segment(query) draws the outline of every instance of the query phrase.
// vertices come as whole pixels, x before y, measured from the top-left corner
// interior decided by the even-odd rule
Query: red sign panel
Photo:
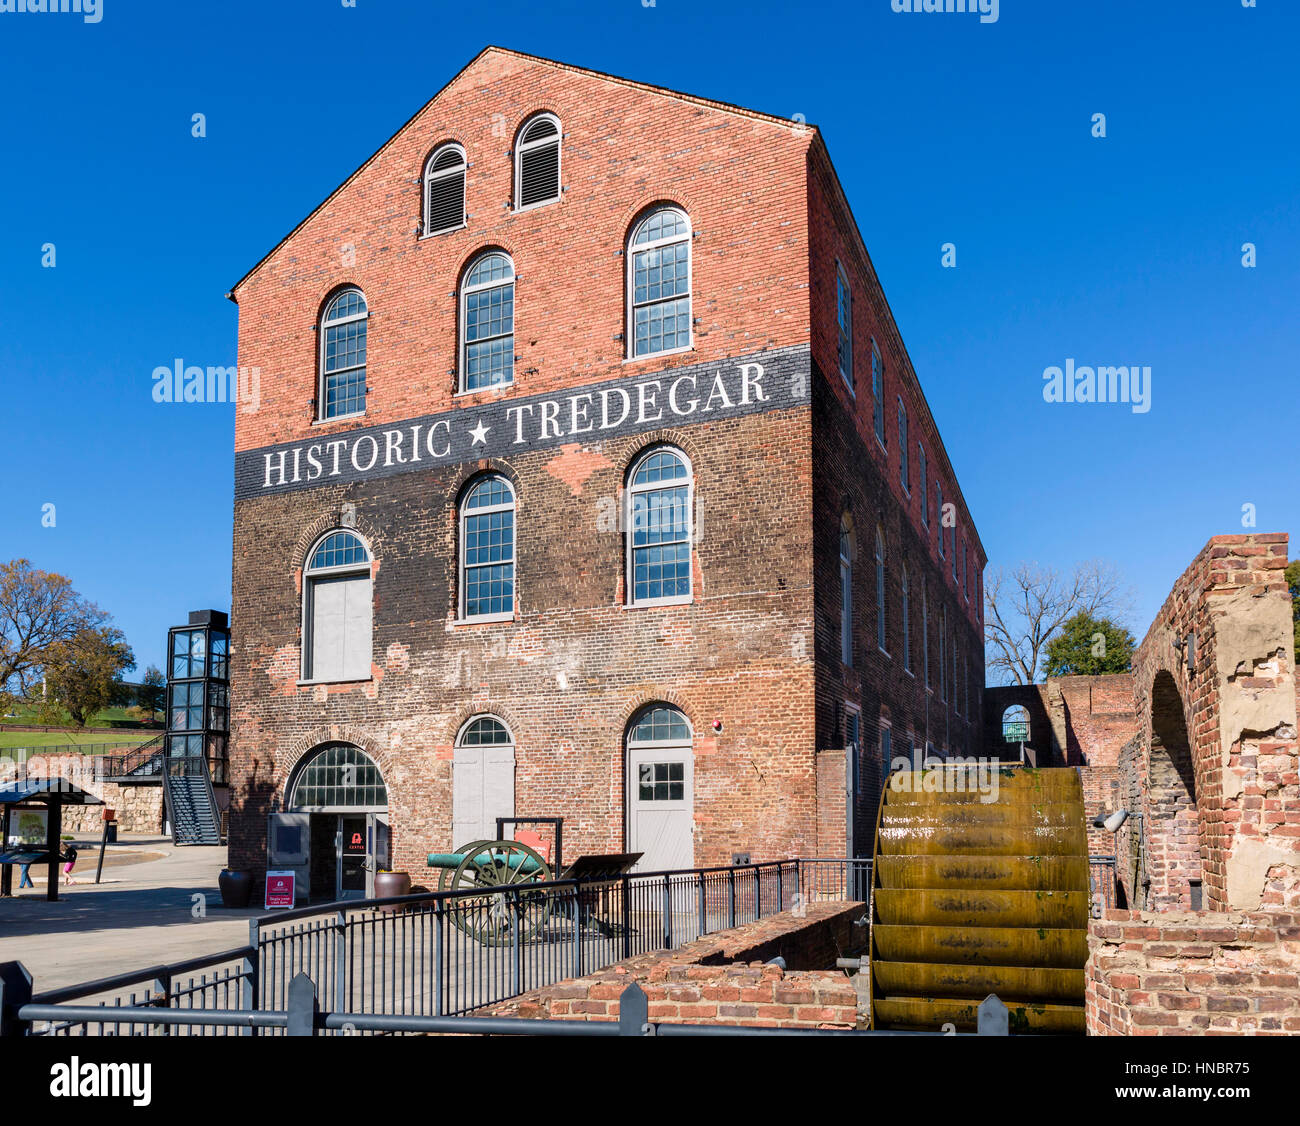
[[[266,877],[264,903],[264,909],[289,908],[294,907],[295,887],[295,871],[268,871]]]

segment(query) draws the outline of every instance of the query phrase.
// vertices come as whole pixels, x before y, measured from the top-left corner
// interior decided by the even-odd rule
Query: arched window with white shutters
[[[628,249],[628,356],[633,358],[688,349],[692,343],[691,308],[691,225],[684,211],[674,207],[660,207],[646,215],[633,230]]]
[[[459,229],[465,225],[465,205],[466,163],[464,151],[458,144],[447,144],[438,148],[430,157],[426,165],[424,180],[424,235],[431,235]]]
[[[496,716],[484,714],[472,718],[463,725],[457,736],[453,756],[453,824],[452,839],[455,848],[468,841],[498,839],[496,818],[514,816],[515,740],[507,724]]]
[[[544,113],[531,118],[520,131],[515,151],[515,209],[520,210],[543,205],[558,200],[561,194],[560,170],[562,137],[559,119],[554,114]]]
[[[302,671],[304,681],[335,682],[370,678],[371,673],[372,645],[372,589],[370,552],[359,537],[350,531],[336,529],[321,537],[308,554],[303,586],[303,620]]]

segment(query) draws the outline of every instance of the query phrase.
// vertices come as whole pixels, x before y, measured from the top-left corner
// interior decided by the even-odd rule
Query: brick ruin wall
[[[1087,982],[1087,1029],[1089,1035],[1300,1034],[1300,918],[1297,914],[1111,911],[1091,925]]]
[[[800,916],[787,912],[691,942],[675,950],[632,957],[593,974],[564,981],[480,1010],[477,1015],[534,1019],[618,1020],[620,994],[634,981],[647,993],[651,1023],[696,1023],[799,1028],[853,1029],[862,1026],[858,992],[845,972],[832,968],[837,957],[857,952],[866,942],[865,928],[856,925],[865,913],[865,903],[842,902],[810,904]],[[786,968],[766,963],[778,955],[786,961]]]

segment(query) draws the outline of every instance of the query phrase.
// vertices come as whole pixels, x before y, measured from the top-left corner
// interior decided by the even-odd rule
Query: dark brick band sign
[[[809,400],[810,356],[805,346],[715,363],[626,378],[551,395],[511,398],[408,420],[399,424],[360,428],[314,442],[289,443],[236,453],[235,499],[299,490],[325,483],[349,483],[405,472],[575,442],[585,442],[801,405]]]

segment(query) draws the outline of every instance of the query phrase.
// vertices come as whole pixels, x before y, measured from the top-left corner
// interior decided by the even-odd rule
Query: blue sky
[[[64,573],[117,618],[141,664],[161,663],[166,628],[197,607],[229,608],[233,407],[153,403],[151,371],[178,358],[204,366],[235,363],[237,311],[223,294],[484,45],[494,43],[815,123],[822,128],[994,567],[1028,558],[1063,568],[1096,556],[1116,562],[1134,593],[1133,625],[1140,636],[1173,581],[1209,535],[1241,531],[1242,505],[1254,504],[1258,530],[1300,532],[1294,464],[1300,277],[1299,5],[1289,0],[1171,0],[1167,2],[1002,0],[995,24],[970,15],[893,13],[889,0],[787,4],[755,0],[601,0],[456,6],[441,0],[286,0],[204,4],[103,0],[103,18],[0,11],[0,153],[0,378],[6,394],[6,487],[0,491],[0,554]],[[1152,406],[1045,404],[1042,372],[1065,363],[1151,365]],[[957,245],[957,269],[941,268],[940,246]],[[191,114],[206,114],[208,137],[191,138]],[[1242,243],[1258,245],[1258,267],[1242,268]],[[1107,138],[1091,137],[1092,114],[1107,114]],[[42,244],[55,243],[56,267],[42,268]],[[55,504],[56,526],[42,527],[42,505]]]

